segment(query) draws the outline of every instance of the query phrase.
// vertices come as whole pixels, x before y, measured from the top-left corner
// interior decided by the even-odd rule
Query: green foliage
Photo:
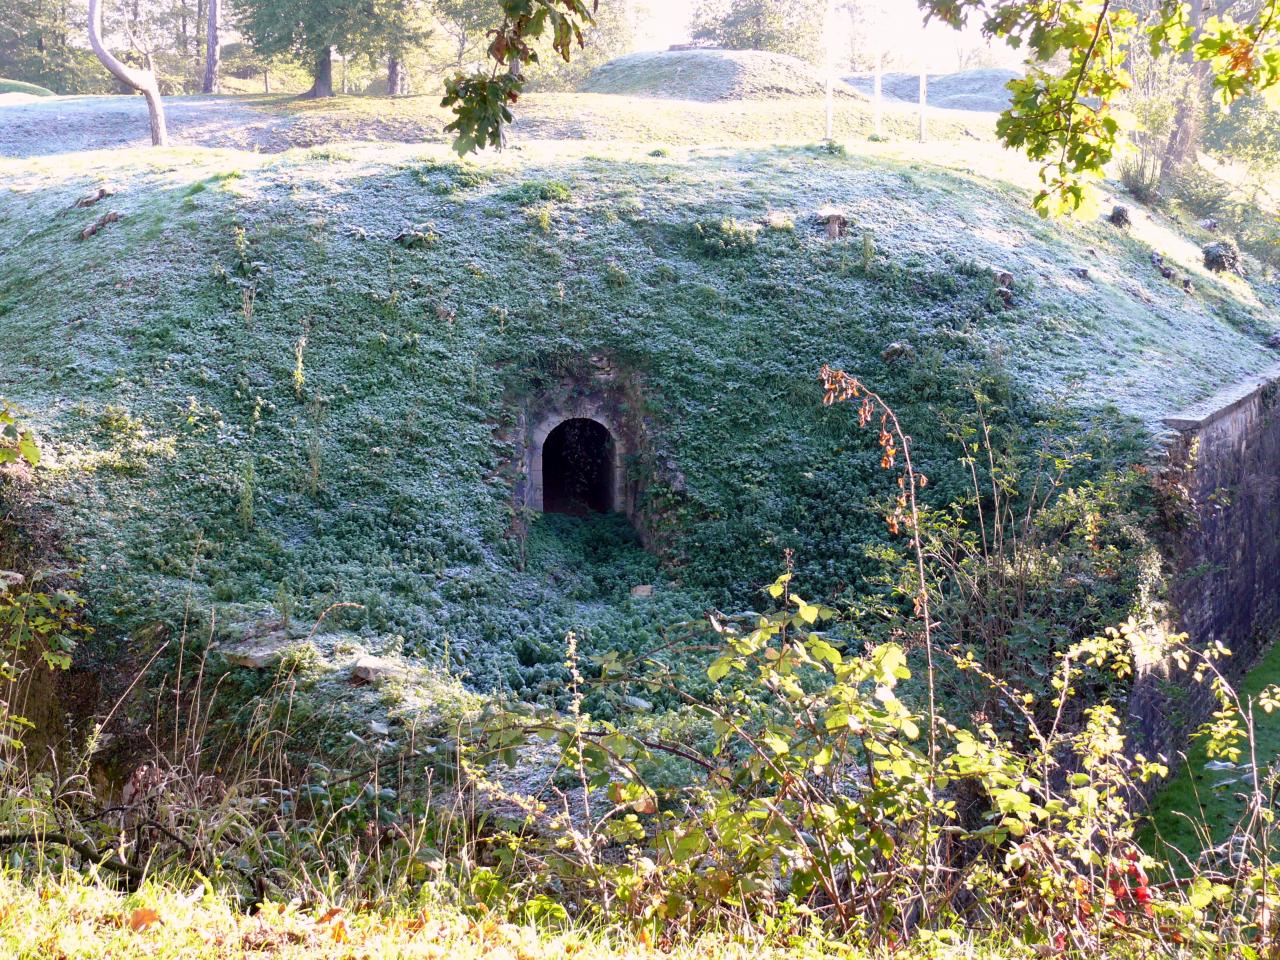
[[[967,921],[1011,926],[1026,943],[1095,951],[1110,943],[1143,944],[1157,929],[1205,947],[1216,937],[1203,923],[1205,907],[1229,894],[1219,886],[1205,902],[1158,890],[1146,877],[1154,865],[1133,843],[1135,820],[1128,803],[1132,786],[1164,773],[1162,763],[1127,755],[1118,709],[1108,702],[1068,706],[1101,677],[1132,676],[1131,644],[1156,642],[1131,626],[1072,644],[1054,657],[1053,683],[1041,711],[1036,697],[985,673],[977,660],[957,649],[955,667],[984,677],[994,696],[1025,716],[1030,736],[1024,741],[1007,740],[989,721],[958,725],[912,705],[910,655],[898,643],[845,644],[828,631],[839,611],[803,599],[786,573],[766,589],[778,605],[759,614],[717,615],[706,622],[720,650],[707,671],[714,687],[692,694],[688,676],[659,664],[610,654],[598,659],[598,687],[627,703],[644,704],[645,691],[673,689],[710,732],[708,741],[672,740],[586,716],[577,705],[566,715],[517,707],[492,712],[466,764],[467,776],[486,783],[490,758],[518,764],[523,753],[550,739],[568,775],[601,803],[601,813],[555,821],[550,836],[512,839],[512,869],[533,869],[580,910],[623,915],[636,925],[693,931],[743,909],[755,923],[793,907],[823,910],[826,924],[869,948],[894,940],[910,915],[913,936],[945,934],[963,908]],[[693,762],[691,782],[659,789],[641,770],[659,753]],[[1199,675],[1211,665],[1169,637],[1161,642]],[[575,705],[583,682],[571,637],[569,667]],[[979,845],[963,858],[947,860],[945,839]],[[604,855],[605,848],[630,851],[622,858]]]
[[[515,120],[510,108],[519,97],[524,82],[509,72],[495,76],[459,74],[446,80],[446,92],[440,104],[451,110],[455,117],[445,129],[454,135],[454,148],[461,156],[488,147],[499,148],[503,146],[504,127]]]
[[[25,462],[31,467],[36,467],[40,460],[39,448],[30,430],[23,427],[18,420],[17,411],[0,397],[0,465],[11,463],[21,460]]]
[[[0,781],[10,765],[20,761],[23,734],[34,725],[23,715],[29,702],[29,676],[36,670],[66,670],[78,640],[93,633],[80,619],[83,602],[76,593],[65,589],[42,590],[45,574],[24,575],[14,571],[0,570]],[[40,450],[29,430],[22,428],[15,410],[0,398],[0,466],[21,461],[34,470],[40,462]],[[11,527],[8,518],[0,518],[0,541],[7,553],[20,554],[22,533]]]

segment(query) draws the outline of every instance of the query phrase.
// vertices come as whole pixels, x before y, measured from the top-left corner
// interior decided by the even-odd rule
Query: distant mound
[[[1010,95],[1005,84],[1021,75],[1013,69],[987,68],[944,74],[929,74],[927,98],[929,105],[939,108],[985,112],[999,112],[1009,104]],[[916,102],[918,95],[918,73],[885,73],[882,77],[882,94],[888,99]],[[869,74],[858,74],[842,78],[851,88],[869,94],[873,88],[873,77]]]
[[[797,58],[768,52],[712,49],[690,49],[630,54],[612,60],[593,71],[579,88],[586,92],[701,101],[748,100],[819,96],[825,93],[825,77],[819,69]],[[842,96],[859,96],[854,90],[838,80],[835,91]]]
[[[7,94],[26,94],[34,96],[55,96],[54,92],[41,86],[19,81],[0,78],[0,95]]]

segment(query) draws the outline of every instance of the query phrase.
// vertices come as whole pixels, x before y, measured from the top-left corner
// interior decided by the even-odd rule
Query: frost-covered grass
[[[825,135],[825,102],[820,98],[747,100],[716,103],[598,94],[532,93],[522,98],[511,140],[516,144],[545,139],[677,144],[809,143]],[[221,147],[270,152],[342,141],[445,144],[451,139],[443,130],[452,117],[441,105],[439,89],[408,97],[346,96],[323,100],[301,100],[289,95],[167,97],[165,101],[172,142],[176,144]],[[68,97],[0,105],[0,156],[36,156],[108,147],[143,146],[148,142],[147,111],[141,97]],[[930,117],[930,135],[941,140],[960,137],[978,144],[992,135],[990,118],[939,110]],[[842,98],[835,113],[833,131],[839,140],[867,136],[873,129],[872,111],[865,102]],[[882,128],[886,136],[915,139],[918,124],[912,109],[888,106]]]
[[[1136,453],[1106,438],[1128,419],[1145,424],[1269,363],[1267,306],[1244,280],[1202,275],[1192,246],[1167,224],[1140,216],[1131,236],[1102,223],[1042,223],[1029,209],[1025,168],[967,145],[931,148],[950,170],[901,145],[862,146],[847,153],[797,146],[725,148],[552,142],[460,167],[445,148],[343,145],[273,155],[177,148],[4,162],[0,215],[0,392],[24,406],[47,451],[36,495],[54,511],[70,558],[82,564],[102,644],[120,642],[142,624],[186,617],[228,633],[290,613],[303,630],[331,602],[353,602],[328,624],[362,640],[530,697],[561,690],[564,634],[575,630],[585,650],[645,650],[661,642],[663,628],[713,607],[749,605],[794,548],[798,582],[822,597],[884,600],[887,538],[877,499],[887,494],[873,438],[858,434],[849,411],[823,408],[815,373],[823,362],[846,367],[884,388],[914,436],[938,506],[965,489],[947,421],[971,412],[973,385],[994,397],[997,428],[1028,446],[1081,436],[1103,462]],[[511,459],[519,404],[603,354],[641,394],[656,458],[684,477],[683,492],[656,476],[650,491],[667,498],[658,523],[668,545],[660,557],[641,550],[626,524],[533,516],[526,543],[513,534]],[[761,226],[753,247],[713,260],[695,242],[694,226],[729,220]],[[841,205],[853,223],[849,239],[830,243],[813,218],[826,203]],[[1196,278],[1191,295],[1161,279],[1148,262],[1156,247]],[[104,182],[118,191],[98,207],[66,212],[71,201]],[[1014,274],[1014,307],[1005,310],[993,292],[992,269]],[[87,242],[75,239],[82,226],[109,208],[124,216]],[[435,242],[409,251],[392,242],[404,227],[421,227]],[[892,342],[910,342],[915,357],[890,363],[880,353]],[[637,584],[655,584],[653,598],[630,596]],[[865,269],[863,235],[875,251]]]

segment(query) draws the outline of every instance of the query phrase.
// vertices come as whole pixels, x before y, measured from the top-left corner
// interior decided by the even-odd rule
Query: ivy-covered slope
[[[328,622],[492,686],[510,685],[528,696],[560,681],[564,633],[575,630],[587,650],[651,647],[664,627],[715,606],[747,605],[792,549],[802,590],[850,600],[885,594],[883,501],[893,481],[878,468],[879,450],[848,408],[823,408],[816,372],[823,363],[846,367],[884,390],[914,438],[933,504],[945,506],[967,483],[949,434],[983,388],[999,444],[1052,445],[1092,419],[1088,442],[1103,463],[1114,423],[1147,422],[1269,362],[1266,290],[1196,271],[1193,245],[1144,217],[1131,235],[1105,224],[1043,224],[1030,211],[1025,192],[1006,183],[887,157],[794,148],[747,151],[546,144],[468,166],[422,148],[352,147],[273,155],[187,150],[76,155],[0,163],[0,393],[23,406],[47,453],[34,492],[55,514],[69,558],[82,565],[102,644],[123,643],[141,625],[190,617],[228,632],[285,615],[305,629],[331,603],[351,602]],[[565,376],[591,369],[591,358],[606,357],[642,398],[655,462],[669,465],[648,488],[663,555],[645,553],[621,518],[534,517],[519,536],[510,466],[519,404]],[[1192,294],[1162,278],[1149,262],[1153,243],[1194,279]],[[814,217],[829,202],[844,209],[849,237],[831,242]],[[115,194],[84,210],[69,205],[101,185]],[[1011,307],[998,294],[992,271],[1013,274]],[[86,240],[79,232],[108,210],[122,215]],[[631,596],[637,584],[655,584],[653,597]]]

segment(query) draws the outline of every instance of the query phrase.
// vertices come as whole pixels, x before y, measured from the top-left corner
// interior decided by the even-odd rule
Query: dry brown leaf
[[[129,917],[128,924],[131,930],[136,931],[144,930],[163,922],[156,911],[150,908],[141,907],[133,910]]]

